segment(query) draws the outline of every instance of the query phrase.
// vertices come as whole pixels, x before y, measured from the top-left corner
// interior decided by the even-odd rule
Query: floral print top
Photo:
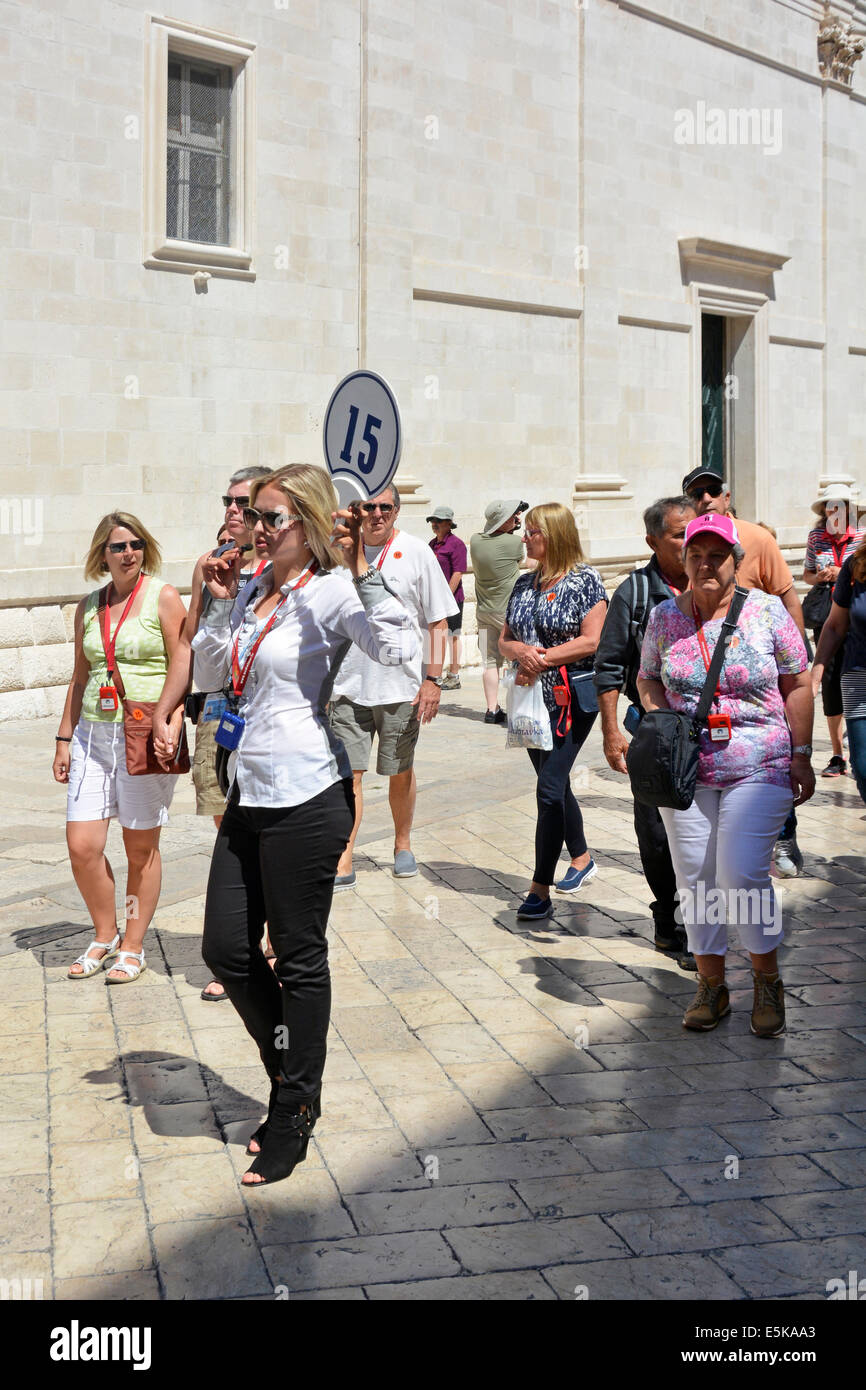
[[[729,646],[719,681],[721,695],[710,711],[730,714],[733,737],[726,743],[711,743],[706,727],[701,731],[698,784],[726,787],[745,780],[788,787],[792,744],[778,681],[779,676],[797,674],[809,668],[805,648],[795,623],[779,598],[759,590],[750,590]],[[688,713],[696,709],[707,674],[691,612],[684,617],[674,600],[666,600],[651,611],[642,648],[639,678],[662,681],[670,708]],[[722,619],[704,623],[704,636],[711,656],[721,632]]]
[[[584,620],[592,608],[602,601],[608,601],[600,573],[589,565],[583,565],[566,573],[551,590],[539,592],[535,587],[535,571],[520,575],[513,588],[506,612],[506,622],[516,640],[547,648],[561,645],[578,637]],[[562,681],[557,666],[540,676],[546,706],[551,712],[557,709],[552,689]],[[569,676],[593,669],[594,656],[590,654],[567,665]]]

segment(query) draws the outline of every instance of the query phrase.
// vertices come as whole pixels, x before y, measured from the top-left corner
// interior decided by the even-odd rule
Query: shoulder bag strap
[[[647,616],[649,589],[647,575],[633,571],[630,577],[631,589],[629,632],[637,650],[636,661],[632,663],[627,672],[625,685],[627,686],[640,667],[641,648],[643,637],[643,630]]]
[[[701,695],[694,717],[696,722],[703,722],[708,715],[725,657],[728,646],[738,623],[743,606],[748,594],[746,589],[737,586],[727,613],[722,623],[722,629],[714,651]]]

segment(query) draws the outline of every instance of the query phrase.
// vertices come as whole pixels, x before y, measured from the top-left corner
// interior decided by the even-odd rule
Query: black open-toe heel
[[[257,1156],[261,1148],[268,1124],[271,1118],[279,1087],[278,1077],[272,1078],[266,1119],[262,1123],[249,1137],[246,1153],[252,1156]],[[253,1150],[250,1146],[254,1140],[259,1146],[259,1150]]]
[[[287,1178],[298,1164],[305,1160],[310,1136],[321,1111],[319,1098],[302,1103],[282,1095],[279,1087],[268,1122],[265,1126],[261,1151],[255,1158],[247,1172],[261,1177],[261,1183],[241,1184],[246,1187],[254,1187],[276,1182]]]

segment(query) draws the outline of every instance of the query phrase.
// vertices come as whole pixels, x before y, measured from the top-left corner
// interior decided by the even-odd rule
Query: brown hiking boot
[[[770,975],[753,970],[754,990],[754,1000],[751,1018],[751,1032],[757,1036],[774,1037],[784,1032],[786,1027],[783,983],[778,973]]]
[[[708,1031],[716,1027],[721,1019],[730,1012],[730,1006],[728,989],[723,979],[717,977],[709,978],[702,976],[699,972],[697,994],[683,1017],[683,1026],[690,1029]]]

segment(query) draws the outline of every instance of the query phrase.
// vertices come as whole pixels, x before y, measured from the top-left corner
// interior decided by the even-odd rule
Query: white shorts
[[[75,730],[70,747],[70,768],[67,801],[67,822],[101,821],[116,817],[122,827],[135,830],[152,829],[168,823],[168,809],[174,794],[177,778],[175,774],[130,776],[126,770],[123,723],[100,723],[81,719]]]

